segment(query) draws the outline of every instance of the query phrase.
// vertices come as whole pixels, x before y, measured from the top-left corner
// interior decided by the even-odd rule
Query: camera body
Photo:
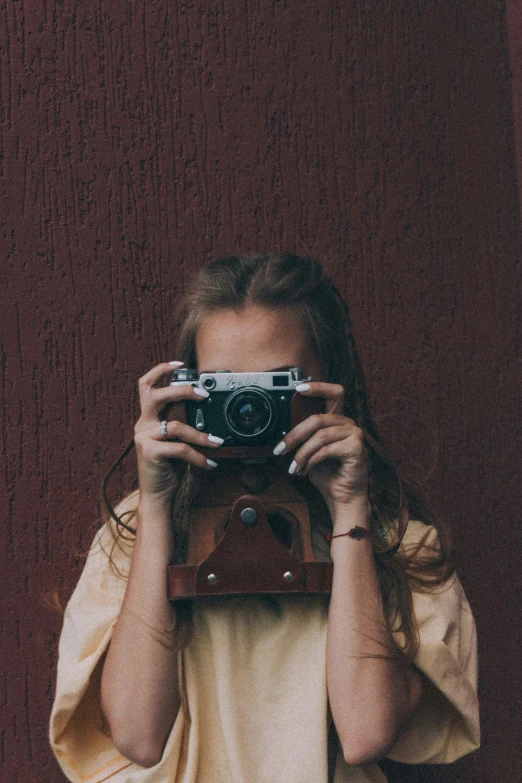
[[[223,438],[225,447],[264,446],[275,445],[297,424],[313,411],[309,406],[303,406],[304,398],[295,391],[295,386],[313,380],[303,377],[302,368],[292,367],[287,370],[263,372],[233,373],[227,370],[198,374],[197,370],[184,368],[174,371],[169,385],[191,384],[209,392],[209,397],[196,401],[188,400],[184,402],[186,423],[198,430]],[[322,411],[321,402],[316,399],[314,410]]]

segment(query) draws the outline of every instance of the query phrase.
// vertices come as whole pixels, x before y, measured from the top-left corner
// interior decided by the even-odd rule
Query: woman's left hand
[[[284,439],[285,449],[279,443],[274,452],[279,454],[288,453],[297,448],[294,458],[289,470],[290,473],[308,477],[321,494],[329,508],[331,513],[340,506],[368,500],[368,467],[363,432],[353,420],[343,415],[344,389],[341,385],[318,382],[309,382],[296,390],[306,396],[321,397],[326,400],[326,412],[322,414],[314,414],[293,428]]]

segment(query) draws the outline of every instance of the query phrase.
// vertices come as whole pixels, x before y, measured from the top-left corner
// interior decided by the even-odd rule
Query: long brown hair
[[[341,384],[345,390],[344,414],[355,421],[364,432],[369,466],[369,496],[372,512],[371,521],[377,569],[384,602],[393,630],[400,632],[403,639],[402,654],[411,661],[419,645],[413,613],[412,590],[427,591],[444,584],[454,571],[454,557],[447,530],[430,507],[421,488],[400,476],[384,445],[370,411],[362,367],[356,350],[349,308],[319,262],[287,253],[279,255],[256,253],[224,258],[201,268],[185,301],[185,312],[176,355],[188,367],[197,368],[196,336],[204,315],[217,311],[255,305],[271,309],[290,307],[300,318],[313,350],[321,365],[322,378],[327,382]],[[410,518],[435,527],[438,534],[438,545],[399,549],[392,557],[379,557],[389,533],[396,527],[403,493],[407,495]],[[195,487],[195,473],[189,465],[177,494],[173,510],[173,522],[176,544],[176,562],[183,562],[186,552],[188,510]]]

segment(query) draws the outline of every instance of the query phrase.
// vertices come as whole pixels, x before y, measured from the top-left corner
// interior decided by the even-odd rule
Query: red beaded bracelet
[[[348,536],[357,540],[371,537],[370,531],[360,526],[357,525],[347,532],[346,533],[333,535],[330,533],[326,535],[326,540],[330,541],[334,538]]]

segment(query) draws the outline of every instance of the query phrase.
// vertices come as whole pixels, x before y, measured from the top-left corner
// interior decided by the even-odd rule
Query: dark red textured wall
[[[507,25],[513,89],[513,108],[515,143],[518,173],[519,193],[522,193],[522,4],[517,0],[506,0]]]
[[[157,361],[174,359],[175,309],[190,273],[203,262],[236,251],[272,249],[310,253],[323,261],[350,302],[374,410],[398,460],[425,483],[436,505],[452,523],[461,554],[460,574],[479,624],[483,749],[449,768],[391,768],[390,780],[411,783],[501,783],[520,779],[520,670],[516,668],[520,622],[520,395],[515,363],[520,357],[520,228],[505,3],[501,1],[305,0],[159,2],[155,0],[7,0],[0,5],[0,180],[2,423],[2,491],[3,541],[0,778],[7,783],[57,783],[63,779],[46,743],[60,620],[42,609],[40,595],[55,584],[68,597],[82,567],[70,553],[88,546],[97,514],[97,480],[131,434],[136,410],[135,379]]]

